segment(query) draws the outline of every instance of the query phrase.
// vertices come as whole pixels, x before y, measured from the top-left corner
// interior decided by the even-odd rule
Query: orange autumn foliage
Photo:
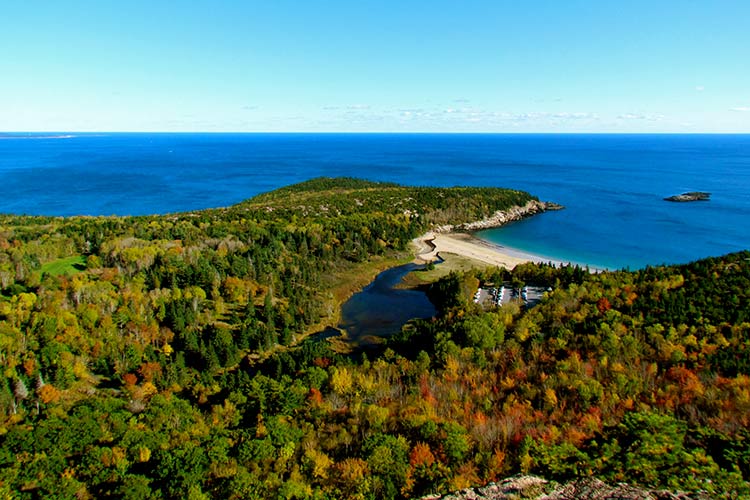
[[[322,404],[323,400],[322,394],[321,394],[320,390],[319,390],[315,388],[311,388],[308,394],[308,399],[311,403],[315,405],[319,405]]]
[[[128,387],[131,387],[135,385],[138,381],[137,376],[132,373],[128,373],[123,376],[123,380],[124,384]]]
[[[60,391],[51,385],[47,384],[38,389],[38,394],[41,402],[46,404],[58,401],[60,398]]]
[[[422,465],[429,466],[435,462],[435,457],[427,443],[422,442],[418,442],[413,448],[409,456],[410,464],[414,467]]]

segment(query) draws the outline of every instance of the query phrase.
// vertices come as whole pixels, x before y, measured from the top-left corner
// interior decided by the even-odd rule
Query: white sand
[[[437,233],[429,232],[413,241],[417,247],[417,262],[425,263],[437,260],[439,252],[447,252],[463,256],[495,266],[504,267],[509,270],[519,264],[529,262],[551,262],[548,259],[499,246],[464,233]],[[553,264],[559,265],[568,264],[559,261],[552,261]]]

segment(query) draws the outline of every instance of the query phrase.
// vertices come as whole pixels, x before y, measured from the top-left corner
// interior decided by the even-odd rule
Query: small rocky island
[[[689,192],[664,198],[664,200],[674,202],[680,202],[703,201],[708,201],[710,198],[710,193],[704,192]]]

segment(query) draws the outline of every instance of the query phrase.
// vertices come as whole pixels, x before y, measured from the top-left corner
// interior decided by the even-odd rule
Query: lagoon
[[[424,267],[411,263],[391,268],[382,272],[368,285],[342,305],[340,328],[346,331],[348,338],[352,343],[360,345],[370,343],[370,337],[387,337],[399,331],[405,323],[414,318],[429,318],[436,314],[435,308],[423,291],[402,289],[395,288],[407,273]]]

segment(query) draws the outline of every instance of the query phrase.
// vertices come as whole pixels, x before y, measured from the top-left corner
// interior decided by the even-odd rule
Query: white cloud
[[[598,119],[598,115],[594,113],[580,112],[572,112],[574,113],[566,112],[561,113],[557,113],[551,116],[560,119],[580,120],[581,119]]]
[[[428,107],[399,107],[387,108],[343,105],[345,106],[327,106],[325,115],[320,117],[324,122],[318,125],[333,129],[365,130],[369,127],[373,129],[414,130],[498,131],[507,130],[560,130],[590,128],[601,122],[602,118],[597,113],[574,111],[533,111],[526,112],[493,110],[470,105],[464,106],[456,105]]]
[[[322,107],[322,110],[327,111],[338,111],[342,110],[351,111],[359,111],[370,110],[372,106],[365,104],[353,104],[344,106],[334,105],[327,105]]]
[[[695,87],[695,89],[696,91],[701,92],[705,90],[705,87],[703,85],[699,85]]]
[[[740,107],[735,107],[730,109],[730,111],[739,112],[750,112],[750,106],[742,106]]]
[[[617,116],[617,120],[637,120],[656,121],[660,121],[666,117],[662,114],[636,113],[626,113]]]
[[[518,122],[548,121],[552,123],[559,124],[562,122],[584,120],[599,120],[599,115],[595,113],[583,112],[560,112],[556,113],[544,112],[529,112],[527,113],[494,113],[492,116],[500,120]]]

